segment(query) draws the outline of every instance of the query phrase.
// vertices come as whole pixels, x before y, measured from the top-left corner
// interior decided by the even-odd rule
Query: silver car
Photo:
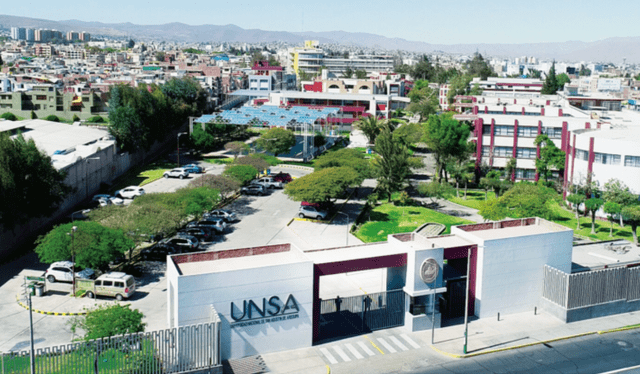
[[[224,209],[215,209],[207,213],[204,213],[203,218],[214,217],[220,218],[224,219],[225,222],[233,222],[238,221],[238,217],[237,216],[234,212]]]
[[[187,171],[183,168],[177,168],[164,172],[163,177],[166,178],[170,178],[168,177],[183,179],[189,176],[189,172]]]
[[[328,212],[321,210],[318,209],[312,206],[300,206],[299,213],[300,214],[298,214],[300,218],[310,218],[319,220],[323,220],[327,218],[328,214]]]

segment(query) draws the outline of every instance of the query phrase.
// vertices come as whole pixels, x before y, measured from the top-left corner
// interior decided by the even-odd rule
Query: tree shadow
[[[390,220],[390,216],[386,213],[374,211],[373,210],[370,214],[370,221],[378,221],[385,222]]]
[[[258,212],[258,210],[250,206],[253,201],[259,197],[251,196],[244,196],[237,199],[225,207],[225,209],[228,209],[236,213],[236,214],[240,219],[244,216],[252,215]]]

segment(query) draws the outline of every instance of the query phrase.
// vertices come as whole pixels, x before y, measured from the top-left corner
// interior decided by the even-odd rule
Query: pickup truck
[[[263,177],[252,181],[251,184],[257,185],[261,185],[266,189],[271,189],[275,188],[282,189],[283,187],[283,183],[278,181],[276,181],[271,177]]]

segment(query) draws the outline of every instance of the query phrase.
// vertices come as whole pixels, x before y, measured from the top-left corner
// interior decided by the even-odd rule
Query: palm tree
[[[362,117],[354,123],[355,127],[364,133],[368,140],[368,143],[372,145],[375,144],[376,138],[384,126],[386,121],[382,120],[382,121],[378,120],[375,116],[369,116],[365,117]]]

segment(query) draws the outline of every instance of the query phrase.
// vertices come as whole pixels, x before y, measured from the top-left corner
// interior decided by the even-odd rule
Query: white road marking
[[[376,354],[366,346],[363,342],[358,342],[358,344],[362,350],[370,356],[374,356]]]
[[[338,346],[334,346],[333,348],[344,361],[347,362],[351,361],[351,358]]]
[[[408,351],[409,349],[399,340],[394,336],[390,336],[389,339],[397,346],[402,350],[404,351]]]
[[[357,351],[353,345],[349,344],[345,344],[345,345],[350,352],[358,359],[363,359],[364,357]]]
[[[273,216],[277,215],[280,211],[281,210],[276,210],[273,215]]]
[[[420,348],[419,344],[418,344],[414,341],[408,336],[409,335],[404,334],[399,335],[409,344],[416,349]]]
[[[320,348],[320,350],[323,354],[328,360],[331,364],[337,364],[338,362],[332,354],[325,348]]]
[[[382,338],[377,338],[378,341],[391,353],[395,353],[398,351],[394,348],[387,342]]]

